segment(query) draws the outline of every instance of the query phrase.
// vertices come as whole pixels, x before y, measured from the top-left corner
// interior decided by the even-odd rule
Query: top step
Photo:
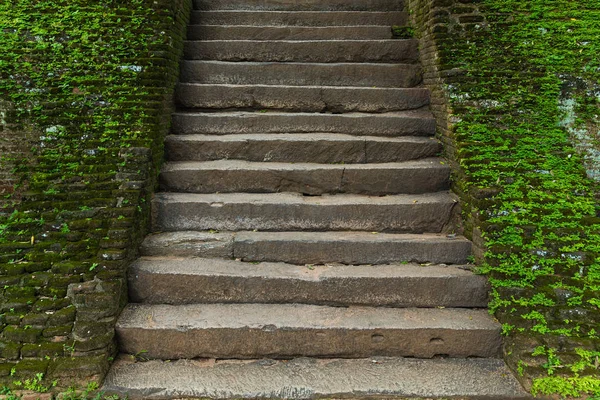
[[[194,0],[194,8],[198,10],[277,10],[300,11],[400,11],[404,9],[404,0],[305,0],[301,1],[293,0]]]

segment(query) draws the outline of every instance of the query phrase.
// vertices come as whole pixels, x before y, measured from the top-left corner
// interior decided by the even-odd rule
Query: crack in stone
[[[343,190],[344,178],[346,169],[345,166],[342,170],[340,181],[340,186],[339,184],[338,192],[342,192]]]

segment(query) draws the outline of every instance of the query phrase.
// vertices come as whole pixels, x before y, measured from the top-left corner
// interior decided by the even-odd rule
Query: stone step
[[[251,133],[340,133],[361,136],[431,136],[435,134],[436,121],[430,111],[421,109],[377,114],[361,113],[331,114],[323,113],[254,112],[241,111],[204,113],[194,112],[177,112],[172,115],[172,132],[176,134],[213,134],[217,135]]]
[[[425,88],[378,88],[344,87],[265,85],[216,85],[183,83],[178,86],[176,93],[176,100],[179,106],[188,109],[198,108],[205,109],[226,109],[230,108],[245,109],[268,109],[288,111],[313,112],[360,112],[375,113],[399,111],[420,108],[429,104],[430,99],[429,90]]]
[[[407,40],[330,40],[282,41],[266,40],[262,41],[250,40],[221,40],[199,41],[186,41],[184,48],[184,58],[190,60],[212,60],[236,62],[285,62],[330,63],[364,62],[377,63],[415,63],[418,59],[418,41],[413,39]]]
[[[333,26],[317,27],[295,26],[259,26],[237,25],[221,26],[223,25],[189,25],[187,34],[188,40],[362,40],[372,40],[393,39],[393,33],[391,27],[387,26]]]
[[[400,162],[436,156],[441,152],[441,144],[432,137],[403,137],[395,138],[373,137],[362,137],[340,134],[256,134],[206,135],[170,135],[165,138],[165,154],[170,161],[204,161],[228,159],[262,162],[323,163],[327,164],[342,163],[347,164]]]
[[[272,11],[250,10],[220,10],[216,11],[195,11],[191,13],[190,25],[229,25],[272,26],[363,26],[406,26],[409,22],[409,13],[402,11],[387,11],[383,12],[361,11]]]
[[[167,158],[172,161],[205,161],[225,159],[265,162],[286,162],[299,163],[306,162],[331,164],[376,163],[399,162],[419,159],[438,155],[441,150],[441,144],[433,138],[413,137],[386,138],[376,137],[358,137],[350,135],[316,133],[318,134],[248,134],[213,136],[215,135],[171,135],[166,137],[165,145]]]
[[[438,158],[398,163],[341,165],[337,164],[251,162],[238,160],[194,161],[170,162],[164,165],[160,177],[160,189],[169,192],[202,193],[264,193],[293,192],[311,195],[346,193],[376,196],[392,194],[416,194],[437,192],[449,189],[450,168]]]
[[[252,263],[216,258],[151,258],[139,258],[129,269],[129,298],[131,302],[158,304],[231,303],[294,303],[341,306],[355,305],[397,307],[486,307],[488,302],[487,280],[484,276],[476,275],[464,267],[457,267],[434,265],[424,267],[416,264],[376,265],[307,265],[301,266],[282,263]]]
[[[433,234],[398,234],[363,232],[256,232],[178,231],[153,234],[146,237],[140,249],[142,256],[165,257],[191,257],[240,259],[249,262],[283,262],[300,265],[339,264],[356,265],[402,263],[465,264],[471,254],[471,243],[462,236]]]
[[[404,9],[404,1],[400,0],[304,0],[300,1],[282,0],[194,0],[194,8],[197,10],[260,10],[303,11],[395,11]]]
[[[385,264],[397,262],[407,262],[445,264],[465,264],[471,253],[471,243],[463,237],[426,234],[419,235],[409,234],[382,234],[370,232],[240,232],[235,235],[233,246],[234,257],[250,262],[270,261],[297,264],[322,264],[331,263],[354,264]]]
[[[269,63],[247,62],[197,61],[183,60],[180,81],[190,83],[248,85],[330,86],[381,87],[403,88],[414,87],[421,83],[422,75],[422,66],[415,64],[354,63]]]
[[[441,355],[453,357],[498,357],[501,348],[500,324],[494,321],[486,310],[454,308],[415,308],[335,307],[293,304],[220,304],[162,305],[130,304],[121,313],[116,326],[117,337],[122,352],[130,354],[142,354],[149,359],[226,358],[247,359],[263,357],[288,358],[299,356],[357,358],[383,355],[428,358]]]
[[[298,400],[331,399],[405,399],[409,398],[481,400],[506,400],[531,399],[530,395],[525,392],[502,360],[492,358],[466,359],[449,358],[443,359],[427,359],[376,357],[364,359],[323,359],[303,358],[281,361],[263,359],[250,361],[228,360],[180,360],[168,362],[158,360],[142,362],[132,361],[131,357],[125,356],[115,362],[100,391],[110,394],[116,394],[134,400],[142,399],[155,400],[173,398],[233,399],[277,399]]]
[[[309,231],[384,231],[417,233],[442,231],[449,220],[457,201],[446,192],[415,195],[399,195],[378,197],[344,194],[324,196],[305,196],[295,193],[277,193],[261,194],[241,193],[209,194],[163,193],[155,194],[153,202],[153,231],[214,230]]]

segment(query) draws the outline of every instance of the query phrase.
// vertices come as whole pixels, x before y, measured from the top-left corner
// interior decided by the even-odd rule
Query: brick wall
[[[473,145],[468,132],[457,133],[457,125],[469,117],[469,112],[474,108],[487,108],[494,115],[494,95],[499,89],[489,82],[503,82],[508,85],[517,85],[521,79],[526,90],[542,90],[536,80],[538,76],[553,77],[538,67],[529,65],[508,47],[502,58],[497,58],[487,65],[497,65],[497,70],[474,71],[462,56],[476,51],[475,57],[488,57],[481,47],[480,36],[493,35],[489,29],[501,29],[514,25],[512,12],[492,12],[486,0],[409,0],[412,22],[417,32],[424,69],[424,83],[432,92],[432,110],[437,120],[438,136],[445,146],[445,152],[453,171],[453,189],[461,199],[465,235],[473,240],[476,263],[494,263],[493,256],[502,252],[515,255],[515,275],[527,273],[528,261],[554,257],[553,273],[536,277],[534,285],[519,287],[494,287],[506,303],[498,308],[496,315],[500,322],[514,328],[505,339],[504,355],[508,364],[527,387],[535,386],[535,380],[550,377],[598,377],[598,366],[583,360],[590,355],[599,355],[600,344],[593,325],[600,317],[597,307],[585,301],[598,296],[582,280],[578,280],[575,269],[595,271],[597,264],[596,255],[585,241],[597,234],[597,228],[587,228],[596,215],[579,216],[569,210],[562,212],[581,227],[580,239],[573,238],[573,247],[583,249],[578,253],[565,253],[567,247],[561,241],[571,230],[560,227],[560,215],[555,228],[532,224],[521,226],[515,223],[524,245],[529,245],[535,232],[542,229],[548,237],[559,239],[544,239],[544,248],[538,250],[520,249],[518,245],[488,247],[485,238],[499,231],[499,226],[488,222],[489,217],[495,214],[500,206],[497,196],[502,190],[502,184],[485,186],[472,185],[474,168],[465,169],[463,165],[470,165]],[[520,166],[520,160],[512,158],[510,151],[498,144],[499,159],[524,175],[532,171]],[[568,393],[580,393],[581,387],[570,392],[573,381],[566,380],[555,387],[546,386],[542,391]],[[556,147],[560,159],[570,159],[576,152],[566,143]],[[475,99],[469,98],[470,88],[487,87],[492,95]],[[586,181],[581,166],[574,166],[569,177],[580,174],[582,185],[593,191],[593,185]],[[496,119],[489,117],[487,124],[504,124],[503,116],[518,109],[511,110],[509,103]],[[582,294],[580,305],[569,302],[569,297],[577,297]],[[543,174],[552,173],[540,168],[532,172]],[[506,275],[491,275],[495,280],[505,279]],[[542,294],[544,301],[530,300]],[[516,267],[521,261],[524,271],[520,272]],[[534,115],[527,109],[524,119]],[[587,387],[592,393],[594,389],[595,382]],[[578,370],[577,362],[585,366]],[[569,258],[578,262],[564,262]],[[512,120],[518,123],[520,115]],[[538,189],[533,183],[530,190]],[[492,146],[488,142],[480,145]]]
[[[0,125],[0,149],[7,162],[0,164],[0,194],[10,193],[15,182],[25,182],[16,207],[5,204],[5,210],[19,212],[10,221],[7,212],[0,217],[0,383],[14,386],[14,382],[43,372],[46,383],[57,378],[61,387],[80,385],[103,378],[116,351],[114,327],[117,316],[126,302],[126,267],[136,256],[137,248],[147,229],[150,201],[163,155],[163,139],[169,128],[173,97],[192,0],[168,0],[120,2],[108,0],[101,5],[97,17],[89,21],[89,32],[83,32],[83,39],[91,38],[82,51],[80,63],[73,71],[57,71],[55,87],[33,76],[18,76],[26,72],[11,70],[9,63],[1,63],[12,54],[0,55],[0,79],[22,79],[32,86],[21,92],[28,96],[34,88],[44,97],[43,106],[29,109],[19,114],[14,110],[20,91],[9,93],[0,87],[1,110],[11,109]],[[144,34],[153,39],[152,46],[140,53],[119,42],[118,24],[126,19],[138,23]],[[21,30],[16,36],[15,58],[26,54],[38,63],[61,63],[60,59],[49,60],[50,54],[32,47],[32,33]],[[123,72],[123,83],[88,78],[92,74],[104,76],[93,68]],[[42,0],[31,3],[31,19],[46,11],[47,4]],[[123,106],[98,118],[96,110],[110,106],[110,97]],[[58,1],[59,7],[77,7],[93,14],[85,5]],[[47,41],[67,46],[69,31],[60,42],[53,37]],[[26,7],[21,19],[30,17]],[[55,18],[69,18],[66,11]],[[110,46],[98,51],[103,42]],[[59,87],[68,76],[70,81]],[[30,162],[19,162],[23,157]]]

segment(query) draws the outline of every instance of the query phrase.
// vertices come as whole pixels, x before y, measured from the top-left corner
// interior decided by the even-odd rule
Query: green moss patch
[[[427,67],[439,73],[451,111],[447,117],[452,127],[443,139],[448,145],[448,156],[455,161],[455,189],[462,199],[467,231],[486,252],[480,255],[481,272],[489,276],[492,287],[491,309],[502,323],[507,340],[506,358],[510,365],[531,386],[534,393],[570,396],[599,395],[600,305],[600,226],[597,182],[591,180],[600,161],[594,158],[600,148],[597,138],[600,110],[600,1],[540,0],[525,1],[509,0],[460,0],[434,3],[431,13],[424,16],[413,7],[416,18],[430,23],[421,33],[423,39],[437,46],[438,59]],[[427,7],[426,2],[413,1],[413,6]]]
[[[66,375],[69,369],[54,367],[65,364],[62,356],[75,356],[74,365],[81,361],[81,374],[100,380],[115,349],[110,324],[83,338],[74,339],[74,333],[81,332],[90,318],[114,319],[124,301],[125,268],[136,255],[136,246],[144,235],[148,219],[149,200],[162,157],[163,138],[168,129],[172,100],[191,2],[187,0],[104,0],[97,2],[82,0],[11,0],[0,3],[0,195],[0,280],[6,284],[1,288],[0,361],[17,360],[14,367],[17,374],[23,370],[52,375]],[[24,365],[23,356],[42,362]],[[113,232],[121,232],[122,241],[113,237]],[[15,186],[7,192],[6,185],[10,183]]]

